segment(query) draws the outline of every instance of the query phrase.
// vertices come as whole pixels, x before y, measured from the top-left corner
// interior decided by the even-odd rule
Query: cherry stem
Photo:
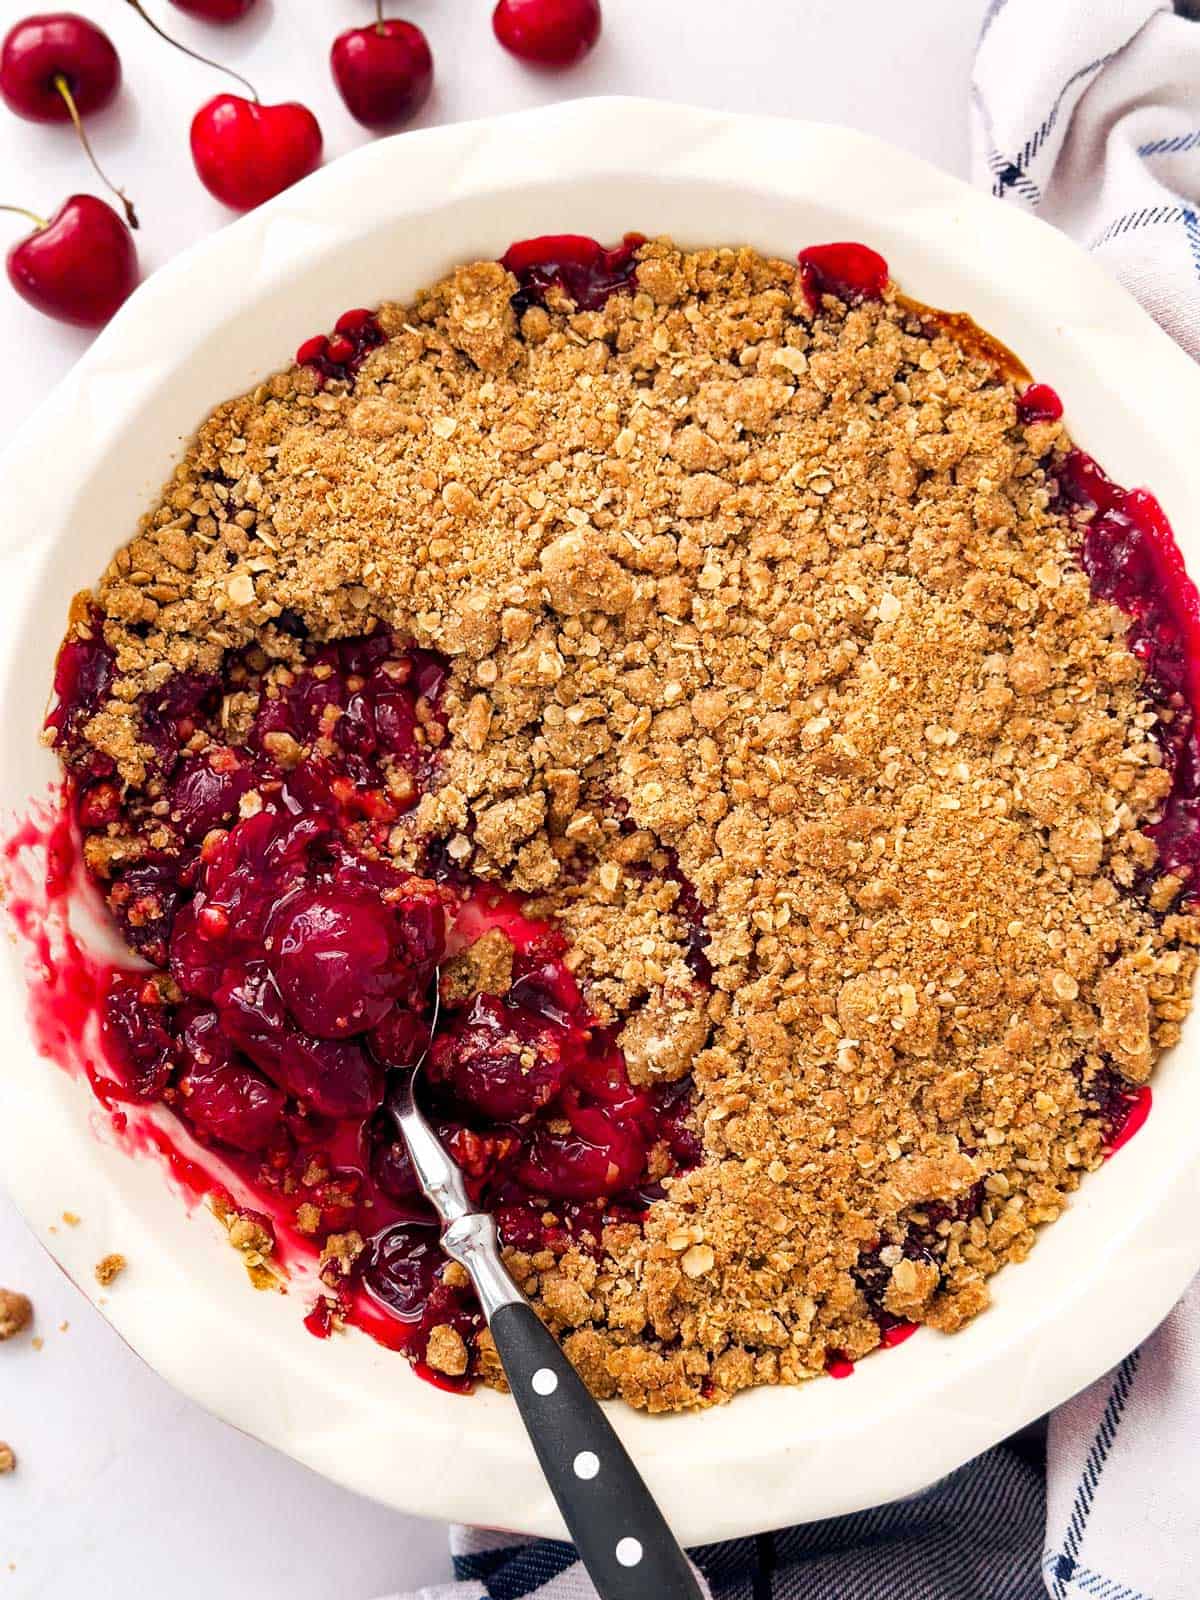
[[[260,98],[256,89],[246,78],[233,69],[200,53],[177,40],[150,17],[139,0],[126,0],[153,32],[183,54],[207,66],[224,73],[239,82],[248,92],[251,99],[256,103],[260,103]]]
[[[39,230],[44,229],[48,226],[48,221],[26,208],[9,204],[0,204],[0,211],[22,216],[35,223]]]
[[[376,31],[381,33],[384,20],[383,13],[383,0],[376,0]]]
[[[133,204],[122,189],[111,181],[98,162],[86,133],[71,90],[65,76],[60,73],[54,76],[54,86],[64,101],[80,142],[89,161],[101,181],[121,203],[129,228],[136,230],[140,225]]]

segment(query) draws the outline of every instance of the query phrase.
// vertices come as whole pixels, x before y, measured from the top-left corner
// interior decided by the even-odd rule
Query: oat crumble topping
[[[299,660],[295,621],[319,640],[357,635],[378,623],[451,661],[434,781],[390,833],[392,857],[418,869],[434,839],[460,869],[520,891],[561,928],[593,1015],[618,1032],[633,1084],[693,1079],[704,1162],[667,1180],[643,1223],[607,1227],[601,1251],[508,1251],[509,1264],[594,1391],[657,1411],[720,1401],[751,1385],[800,1381],[879,1345],[882,1316],[952,1332],[987,1306],[989,1275],[1025,1254],[1105,1148],[1094,1085],[1113,1072],[1142,1085],[1187,1012],[1200,926],[1170,874],[1136,894],[1156,852],[1144,833],[1170,787],[1124,613],[1092,598],[1054,475],[1070,444],[1060,421],[1020,421],[1016,382],[990,356],[890,290],[880,303],[808,305],[794,266],[741,248],[684,252],[661,240],[641,247],[635,290],[581,312],[556,289],[517,316],[513,277],[495,262],[461,267],[407,306],[377,312],[387,342],[368,353],[352,384],[293,367],[217,409],[96,591],[118,676],[85,736],[134,786],[148,779],[137,701],[179,672],[216,672],[229,652],[255,644],[280,682]],[[449,1000],[507,991],[513,948],[494,930],[460,953],[443,975]],[[434,1327],[426,1361],[446,1375],[466,1372],[469,1352],[454,1327]],[[365,1243],[354,1231],[319,1240],[326,1283],[349,1274]],[[102,877],[121,853],[170,841],[165,815],[161,839],[91,836],[87,859]],[[260,1271],[273,1243],[260,1222],[226,1218],[231,1240]],[[231,742],[249,726],[257,700],[230,692],[221,712]],[[698,979],[685,884],[699,899],[708,982]],[[305,753],[284,733],[271,753],[286,767]],[[321,1212],[306,1201],[298,1226],[316,1232]],[[500,1378],[485,1334],[477,1367]]]

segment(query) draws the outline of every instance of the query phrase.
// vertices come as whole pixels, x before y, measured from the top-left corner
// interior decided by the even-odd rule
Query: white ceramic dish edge
[[[67,600],[128,533],[206,408],[285,362],[299,341],[350,305],[406,296],[459,260],[499,253],[510,240],[542,232],[667,232],[692,245],[740,239],[781,255],[826,238],[860,238],[882,250],[906,291],[929,303],[968,310],[1064,395],[1074,433],[1120,481],[1150,484],[1161,497],[1186,556],[1200,551],[1200,470],[1188,422],[1200,408],[1200,374],[1121,289],[1062,237],[893,148],[843,129],[628,100],[590,100],[368,145],[178,258],[150,279],[6,452],[0,468],[10,530],[0,537],[0,809],[18,812],[42,791],[54,768],[35,738]],[[752,1393],[713,1413],[650,1419],[616,1406],[613,1418],[688,1544],[861,1508],[914,1491],[1077,1390],[1120,1358],[1161,1319],[1200,1265],[1194,1226],[1200,1184],[1192,1131],[1200,1122],[1200,1078],[1190,1070],[1195,1021],[1155,1079],[1156,1110],[1138,1138],[1091,1180],[1027,1262],[996,1279],[994,1308],[950,1342],[928,1333],[861,1364],[852,1381]],[[93,1301],[92,1263],[108,1249],[124,1250],[132,1265],[102,1308],[110,1323],[162,1374],[209,1409],[343,1483],[410,1511],[560,1536],[563,1531],[508,1400],[487,1392],[465,1402],[436,1392],[363,1337],[322,1345],[302,1330],[296,1296],[253,1295],[215,1225],[169,1198],[157,1163],[131,1160],[98,1135],[87,1089],[39,1059],[28,1040],[23,979],[9,960],[0,989],[0,1020],[12,1045],[0,1079],[0,1158],[7,1183],[40,1238]],[[85,1217],[81,1229],[47,1232],[65,1206]]]

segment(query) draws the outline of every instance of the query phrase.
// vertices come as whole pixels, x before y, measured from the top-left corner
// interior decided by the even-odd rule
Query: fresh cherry
[[[217,23],[228,23],[241,19],[253,6],[256,0],[171,0],[178,9],[206,21]]]
[[[93,195],[79,194],[70,197],[48,221],[24,211],[37,225],[35,231],[9,249],[6,268],[11,283],[25,300],[48,316],[84,327],[96,328],[107,322],[136,286],[139,277],[136,249],[128,227],[111,207]]]
[[[600,34],[602,21],[599,0],[498,0],[493,15],[493,30],[502,46],[523,61],[542,67],[560,68],[570,66],[582,59],[595,44]]]
[[[153,31],[183,54],[234,77],[247,91],[247,96],[228,93],[215,96],[199,109],[191,122],[190,141],[194,164],[204,186],[219,200],[237,210],[249,210],[277,194],[311,172],[321,161],[322,133],[314,114],[296,101],[263,106],[253,86],[242,75],[177,41],[150,17],[139,0],[127,0]],[[208,0],[198,0],[206,15],[213,14]]]
[[[397,19],[382,19],[381,9],[374,24],[345,31],[336,38],[331,50],[331,67],[337,86],[351,114],[363,125],[374,128],[398,124],[411,118],[427,100],[433,83],[433,59],[424,33],[415,24]]]
[[[190,140],[194,164],[205,187],[217,198],[235,210],[249,210],[276,195],[310,173],[319,164],[322,151],[322,133],[314,114],[296,101],[268,106],[238,95],[227,93],[215,96],[197,111],[191,126]]]
[[[64,86],[80,116],[103,108],[115,97],[121,78],[120,60],[108,36],[92,22],[73,13],[59,12],[28,17],[12,26],[0,47],[0,94],[13,112],[26,119],[43,122],[65,122],[72,119]]]
[[[42,122],[72,122],[90,164],[107,187],[121,200],[129,226],[138,227],[136,211],[121,189],[109,180],[96,159],[82,124],[82,117],[105,106],[114,98],[121,80],[120,60],[108,36],[89,20],[72,13],[62,12],[33,16],[15,24],[0,47],[0,95],[12,111],[25,119]]]

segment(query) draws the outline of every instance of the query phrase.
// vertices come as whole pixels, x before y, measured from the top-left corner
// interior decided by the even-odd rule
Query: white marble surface
[[[129,1352],[44,1255],[11,1205],[0,1195],[0,1281],[34,1297],[43,1349],[34,1351],[28,1334],[0,1349],[0,1434],[19,1454],[19,1470],[0,1484],[0,1600],[117,1600],[137,1591],[180,1600],[361,1600],[447,1576],[444,1528],[396,1514],[327,1484],[207,1415],[172,1391]],[[959,173],[966,169],[966,93],[973,43],[985,0],[738,0],[604,0],[606,32],[589,61],[565,77],[532,75],[498,50],[489,29],[490,0],[410,0],[388,8],[423,24],[433,47],[439,81],[421,122],[432,124],[517,109],[574,94],[627,93],[848,123],[879,134]],[[126,82],[118,103],[91,124],[100,157],[137,200],[143,223],[138,248],[147,272],[228,217],[194,177],[185,142],[193,109],[222,85],[216,75],[168,50],[118,0],[79,0],[79,7],[109,30],[123,58]],[[265,99],[302,98],[322,120],[329,160],[367,137],[344,111],[328,74],[327,47],[334,34],[371,16],[368,0],[261,1],[249,20],[231,29],[206,28],[157,0],[148,7],[196,47],[218,53],[256,81]],[[84,348],[88,337],[39,317],[0,285],[0,439],[3,443]],[[47,211],[90,183],[68,131],[17,122],[0,109],[0,199]],[[24,0],[2,0],[3,27],[25,12]],[[112,1244],[96,1239],[97,1259]]]

